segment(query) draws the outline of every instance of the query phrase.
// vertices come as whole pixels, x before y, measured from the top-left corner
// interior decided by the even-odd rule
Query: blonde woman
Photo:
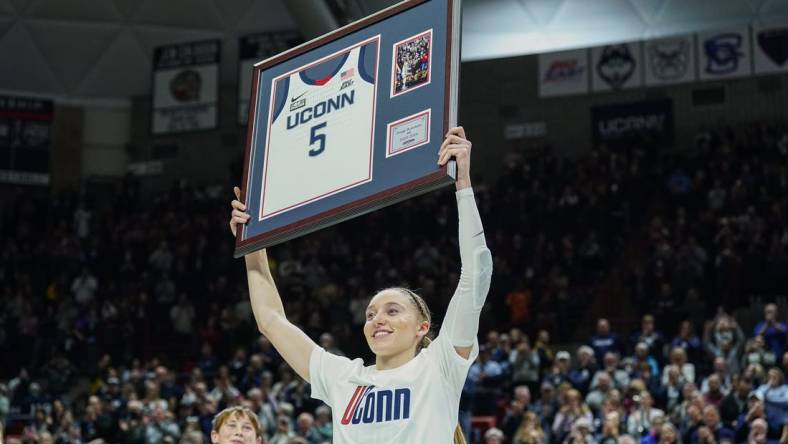
[[[378,443],[441,443],[464,442],[457,426],[460,394],[468,372],[478,353],[477,335],[479,318],[489,287],[492,269],[492,262],[471,187],[470,172],[471,143],[467,140],[463,128],[457,127],[448,132],[438,154],[438,164],[444,165],[453,157],[457,162],[456,194],[459,219],[459,245],[462,268],[458,286],[450,302],[437,338],[430,342],[431,314],[425,302],[420,296],[405,288],[387,288],[375,294],[366,307],[363,334],[376,359],[374,366],[365,366],[361,359],[353,360],[328,353],[286,318],[282,302],[268,267],[265,250],[247,255],[245,259],[252,307],[259,331],[267,337],[296,373],[311,384],[313,397],[325,401],[333,410],[333,438],[335,443],[373,442]],[[238,226],[249,220],[245,204],[234,199],[230,225],[234,235]],[[236,188],[237,199],[241,192]]]
[[[540,421],[538,417],[534,412],[529,411],[524,413],[522,421],[514,436],[513,441],[514,444],[544,444],[545,440],[545,434],[541,427]]]

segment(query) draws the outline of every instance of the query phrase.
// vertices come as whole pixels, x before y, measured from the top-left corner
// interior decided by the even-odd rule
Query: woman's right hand
[[[233,189],[236,198],[231,203],[232,211],[229,223],[231,231],[234,237],[237,235],[238,225],[245,225],[251,217],[246,211],[246,207],[240,200],[240,190],[236,185]]]

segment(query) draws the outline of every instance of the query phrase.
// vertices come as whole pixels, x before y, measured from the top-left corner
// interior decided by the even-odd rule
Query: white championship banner
[[[595,92],[601,92],[642,87],[641,42],[636,42],[624,43],[591,48],[592,90]]]
[[[261,33],[242,36],[239,40],[239,70],[238,93],[238,105],[237,116],[239,125],[247,125],[250,98],[252,87],[252,77],[254,64],[300,44],[301,40],[300,34],[295,30]]]
[[[157,135],[213,129],[217,127],[218,121],[217,111],[220,52],[220,40],[213,40],[165,46],[156,48],[154,58],[152,133]]]
[[[751,74],[751,56],[750,31],[748,25],[697,34],[698,70],[700,80],[714,80],[727,79],[747,76]]]
[[[548,97],[587,93],[589,89],[589,76],[588,53],[587,49],[581,49],[552,53],[538,54],[539,97]]]
[[[646,86],[656,86],[696,81],[695,47],[693,35],[684,35],[644,41],[645,81]]]
[[[788,71],[788,23],[780,25],[760,25],[754,26],[753,32],[754,66],[756,74],[768,74]]]

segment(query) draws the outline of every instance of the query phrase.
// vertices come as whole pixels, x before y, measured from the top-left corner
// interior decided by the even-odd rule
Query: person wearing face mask
[[[745,349],[742,358],[742,368],[745,368],[749,365],[755,363],[760,364],[766,367],[769,367],[775,364],[775,354],[770,349],[765,346],[765,341],[763,336],[758,335],[753,338],[746,341]]]
[[[707,324],[704,332],[703,345],[705,350],[711,357],[716,358],[720,357],[724,359],[729,372],[734,373],[738,373],[740,369],[740,362],[739,357],[745,340],[743,332],[733,317],[723,313]]]

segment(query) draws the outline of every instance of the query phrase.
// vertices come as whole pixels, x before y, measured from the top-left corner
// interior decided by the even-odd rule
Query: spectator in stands
[[[331,443],[333,434],[331,418],[331,411],[329,407],[325,405],[321,405],[316,409],[315,422],[310,432],[309,440],[310,444],[320,444]]]
[[[637,369],[644,367],[644,366],[649,369],[651,375],[653,375],[654,379],[658,381],[659,375],[659,370],[657,360],[653,356],[649,354],[649,348],[647,344],[642,341],[635,346],[634,367]]]
[[[754,337],[762,336],[768,349],[772,352],[774,356],[782,356],[788,336],[788,326],[785,322],[777,320],[778,310],[777,304],[769,303],[764,308],[764,319],[757,324],[754,329]]]
[[[531,399],[531,394],[528,386],[518,386],[514,388],[512,399],[507,407],[501,423],[501,428],[506,436],[514,436],[522,421],[524,413],[530,409]]]
[[[611,332],[609,321],[606,319],[602,318],[597,321],[596,330],[596,334],[591,339],[589,344],[593,350],[597,362],[603,362],[604,357],[607,352],[614,352],[620,354],[625,350],[617,334]]]
[[[756,391],[762,398],[766,415],[770,426],[775,429],[780,429],[784,424],[788,423],[788,385],[784,381],[784,375],[781,369],[775,367],[769,370],[767,383],[758,387]]]
[[[569,389],[566,393],[565,398],[560,407],[553,421],[552,428],[553,439],[558,442],[562,442],[574,431],[573,426],[575,422],[582,418],[589,424],[593,418],[592,412],[586,404],[582,400],[580,392],[575,389]]]
[[[584,345],[579,348],[576,354],[576,361],[569,371],[569,379],[573,386],[583,394],[588,393],[591,381],[592,378],[596,371],[596,367],[594,363],[594,353],[592,348]]]
[[[550,347],[550,333],[546,330],[540,330],[537,334],[537,339],[534,344],[534,350],[536,350],[539,355],[539,360],[541,368],[543,374],[551,368],[554,360],[553,352]]]
[[[595,444],[595,440],[593,434],[593,430],[591,420],[582,416],[576,420],[572,426],[572,429],[569,435],[564,441],[565,444]]]
[[[692,322],[688,320],[683,320],[680,325],[678,334],[673,339],[670,346],[674,349],[677,347],[684,349],[686,353],[687,361],[695,366],[696,366],[701,362],[702,356],[702,346],[700,338],[695,334]]]
[[[597,372],[592,380],[591,385],[592,390],[598,383],[599,375],[604,372],[605,373],[612,378],[615,388],[622,389],[628,386],[630,382],[630,376],[627,371],[619,367],[619,358],[617,354],[612,352],[607,352],[604,357],[603,362],[603,367]]]
[[[230,407],[217,414],[212,423],[211,436],[211,442],[215,444],[228,444],[232,443],[255,444],[262,444],[264,441],[260,424],[257,419],[256,415],[248,409],[241,407]]]
[[[660,444],[679,444],[679,436],[675,427],[671,422],[665,422],[659,430],[658,438],[657,442]]]
[[[662,381],[663,385],[667,383],[667,367],[671,365],[679,369],[680,375],[680,379],[682,383],[691,382],[695,382],[695,365],[689,362],[686,350],[680,346],[672,347],[669,357],[669,362],[662,374]]]
[[[682,394],[684,386],[692,383],[687,383],[683,380],[679,368],[673,365],[668,365],[663,374],[663,384],[660,391],[662,404],[666,406],[666,412],[671,413],[678,407],[682,399]]]
[[[738,377],[735,381],[729,394],[723,400],[719,407],[722,423],[729,428],[735,428],[736,421],[741,414],[745,413],[748,406],[748,399],[753,386],[751,382],[748,378]]]
[[[768,426],[766,421],[762,418],[756,418],[752,423],[751,427],[746,440],[747,444],[765,444],[770,442],[767,437],[768,431]],[[772,440],[770,441],[773,443],[776,441]],[[781,440],[777,442],[783,442]]]
[[[714,358],[720,358],[724,359],[726,369],[732,373],[737,373],[740,368],[740,364],[739,357],[744,345],[744,339],[743,332],[734,319],[725,314],[721,314],[713,321],[708,323],[704,331],[703,346],[707,353]]]
[[[725,359],[721,357],[716,357],[713,361],[713,373],[706,377],[702,382],[700,389],[703,394],[709,392],[709,384],[711,375],[715,375],[719,378],[720,384],[720,389],[725,395],[729,392],[732,382],[731,374],[729,373],[727,364]]]
[[[660,362],[662,358],[662,352],[664,344],[663,335],[656,330],[654,317],[650,314],[647,314],[642,317],[640,330],[634,333],[631,338],[632,344],[636,345],[642,343],[647,347],[647,355],[655,359],[656,362]],[[658,376],[658,369],[652,373]]]
[[[504,376],[503,369],[497,361],[491,359],[490,350],[484,346],[479,349],[479,355],[476,362],[471,366],[467,377],[475,384],[476,389],[475,393],[476,397],[475,414],[492,414],[495,410],[495,406],[496,398],[499,393],[499,388]]]
[[[611,377],[607,372],[600,372],[597,377],[595,388],[589,392],[585,399],[586,403],[592,411],[592,412],[597,413],[609,396],[613,388]]]
[[[291,438],[295,436],[291,428],[290,418],[286,415],[280,415],[277,419],[277,423],[275,431],[272,437],[268,440],[268,444],[288,444]]]
[[[546,380],[541,384],[540,391],[540,397],[533,405],[533,410],[541,419],[541,426],[545,433],[549,433],[552,429],[554,419],[560,407],[558,397],[554,386]]]
[[[539,353],[530,347],[530,342],[527,336],[523,335],[513,348],[509,354],[509,364],[511,369],[513,385],[518,385],[525,384],[532,391],[537,392],[539,387],[540,367],[540,360]]]
[[[621,416],[618,411],[613,410],[606,413],[602,416],[602,422],[601,431],[597,437],[598,444],[617,444],[621,435]]]
[[[730,429],[724,426],[720,421],[718,410],[715,406],[709,405],[702,410],[702,424],[691,437],[692,444],[701,443],[719,443],[724,439],[732,442],[734,438],[734,432]]]
[[[546,437],[544,432],[542,429],[538,416],[533,412],[526,412],[523,416],[522,420],[513,436],[513,444],[546,444]]]
[[[723,399],[726,395],[726,393],[723,393],[721,384],[720,376],[716,374],[713,374],[708,377],[706,390],[703,394],[705,403],[717,407],[719,407]]]
[[[71,291],[74,296],[74,301],[80,306],[84,307],[90,304],[94,300],[96,292],[98,288],[98,282],[95,276],[90,271],[87,266],[83,266],[80,274],[73,279],[71,286]]]
[[[741,358],[741,364],[740,368],[745,368],[751,364],[759,364],[763,366],[772,366],[775,364],[776,358],[773,352],[769,349],[765,347],[765,341],[763,336],[758,335],[751,339],[746,340],[745,345],[744,352]]]
[[[762,396],[759,392],[753,391],[748,396],[747,404],[746,408],[738,417],[733,428],[737,442],[742,442],[746,440],[751,428],[753,422],[758,419],[767,420]]]
[[[484,438],[484,444],[503,444],[505,435],[500,429],[493,427],[485,431]]]
[[[632,398],[635,403],[635,408],[630,414],[627,420],[627,433],[635,438],[644,437],[651,431],[652,425],[657,417],[665,417],[664,411],[660,409],[653,407],[654,401],[652,395],[648,391],[644,390]]]
[[[559,386],[565,382],[570,382],[569,373],[570,368],[571,356],[568,351],[562,350],[555,354],[555,360],[553,365],[549,372],[544,377],[544,379],[550,382],[554,386]]]

